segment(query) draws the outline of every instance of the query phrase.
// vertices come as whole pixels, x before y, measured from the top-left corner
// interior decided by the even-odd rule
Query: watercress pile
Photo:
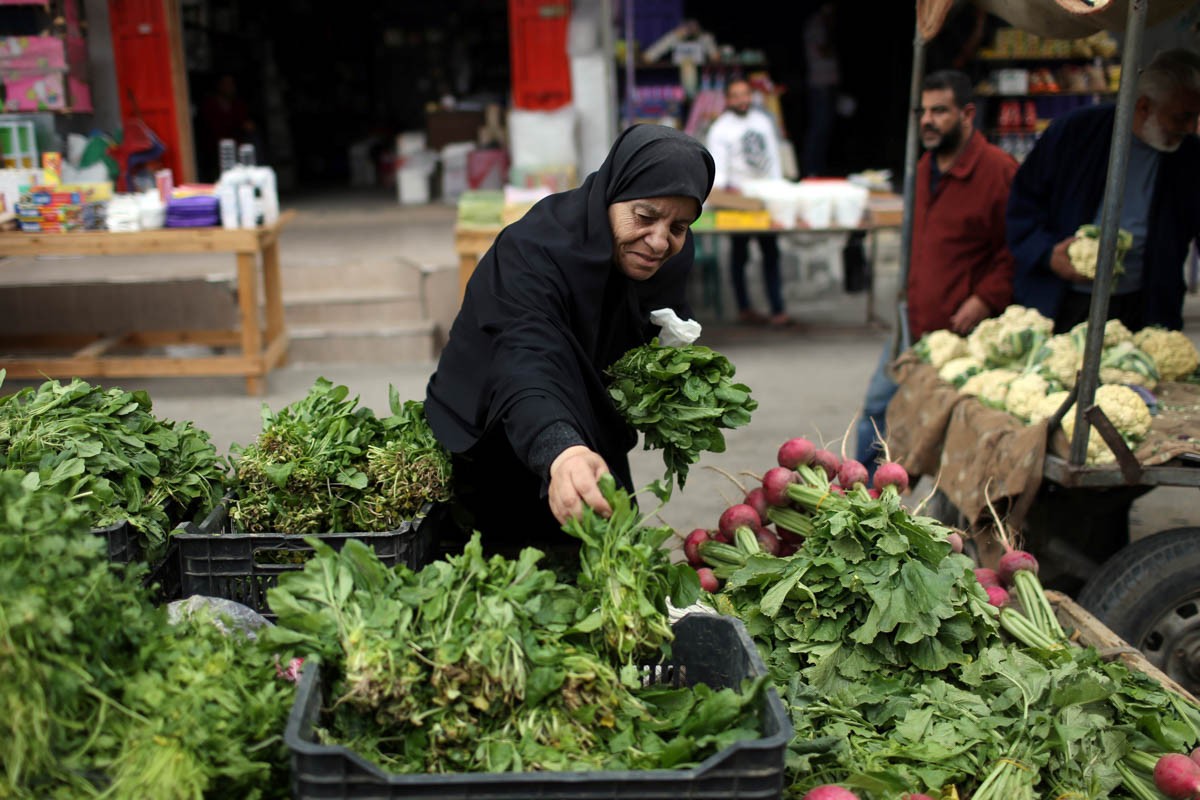
[[[1047,617],[1052,614],[1039,585],[1026,606],[996,611],[975,576],[971,559],[953,552],[943,525],[904,509],[894,486],[874,498],[862,486],[839,493],[822,471],[801,465],[786,495],[805,512],[774,514],[777,522],[805,537],[797,552],[785,558],[748,552],[735,563],[726,547],[714,548],[726,585],[710,599],[716,609],[744,619],[792,716],[795,733],[788,752],[789,797],[799,797],[823,783],[852,787],[864,800],[883,800],[911,793],[996,800],[1044,797],[1139,798],[1155,754],[1189,752],[1200,740],[1200,708],[1119,662],[1105,663],[1094,648],[1074,646]]]
[[[234,447],[235,497],[229,515],[237,530],[248,532],[310,533],[396,530],[403,522],[413,519],[425,503],[448,500],[451,492],[451,470],[448,452],[436,441],[426,420],[422,401],[400,401],[396,388],[389,385],[390,416],[380,418],[349,395],[349,389],[319,377],[305,397],[274,413],[264,405],[262,430],[253,444]]]
[[[57,486],[42,485],[38,474],[0,470],[0,691],[0,797],[149,797],[162,798],[235,797],[287,797],[287,754],[280,734],[294,694],[292,685],[277,678],[270,653],[237,634],[225,635],[203,617],[172,626],[141,584],[143,568],[119,569],[108,562],[104,539],[88,534],[89,509],[69,500]]]
[[[93,528],[127,519],[138,535],[144,561],[155,562],[164,554],[169,531],[178,523],[207,513],[220,497],[227,472],[207,434],[189,422],[172,422],[154,416],[150,397],[143,391],[130,392],[117,388],[104,389],[77,379],[65,384],[53,379],[0,398],[0,468],[39,472],[42,485],[60,487],[64,493],[85,504]],[[0,369],[0,386],[5,374]]]
[[[629,514],[630,500],[609,481],[603,487],[619,518],[611,529],[590,510],[575,528],[586,540],[580,556],[586,578],[577,585],[560,582],[553,572],[538,565],[543,553],[528,547],[515,559],[484,555],[477,532],[460,553],[432,563],[416,573],[403,565],[385,568],[367,546],[352,540],[338,553],[310,536],[316,553],[302,571],[283,575],[267,597],[279,622],[267,637],[290,654],[319,657],[328,705],[319,734],[323,741],[341,743],[391,771],[403,773],[671,768],[689,765],[734,742],[760,735],[755,707],[766,681],[763,677],[734,688],[642,686],[641,654],[670,641],[664,586],[687,588],[687,579],[670,580],[669,573],[685,574],[686,565],[671,565],[666,552],[645,550],[661,533],[640,531]],[[625,567],[644,584],[601,580],[601,571],[627,555],[635,561]]]
[[[725,452],[723,429],[733,429],[748,424],[757,404],[746,385],[733,382],[735,368],[725,356],[709,348],[697,345],[663,346],[656,337],[651,343],[630,350],[608,368],[610,397],[629,425],[644,435],[644,450],[661,449],[666,469],[664,480],[668,488],[674,480],[684,487],[691,463],[696,463],[702,452]]]

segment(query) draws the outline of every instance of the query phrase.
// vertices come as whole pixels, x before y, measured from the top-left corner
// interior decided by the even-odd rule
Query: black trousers
[[[1087,321],[1089,316],[1092,294],[1067,289],[1055,319],[1054,333],[1065,333],[1080,323]],[[1136,331],[1144,327],[1144,300],[1142,290],[1109,297],[1108,319],[1119,319],[1130,331]]]

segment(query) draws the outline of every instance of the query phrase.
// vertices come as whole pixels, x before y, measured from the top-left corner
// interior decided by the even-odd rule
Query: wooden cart
[[[252,395],[263,394],[265,374],[286,359],[287,341],[284,318],[278,244],[281,228],[294,217],[294,211],[288,211],[274,224],[253,229],[185,228],[123,233],[87,232],[56,234],[0,233],[0,256],[40,256],[49,255],[116,256],[156,254],[233,253],[237,264],[238,328],[229,330],[133,330],[109,336],[58,334],[15,336],[0,334],[1,367],[13,378],[208,376],[245,375],[247,390]],[[113,352],[184,344],[238,348],[237,353],[191,357]],[[259,282],[260,266],[265,324],[260,323]],[[10,355],[14,351],[35,351],[35,355]]]

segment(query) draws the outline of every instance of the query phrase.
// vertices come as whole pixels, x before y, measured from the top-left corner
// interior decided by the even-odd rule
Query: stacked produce
[[[235,448],[236,496],[229,514],[239,532],[274,532],[294,534],[337,532],[370,532],[394,530],[415,516],[426,503],[446,501],[451,495],[451,468],[448,454],[431,433],[421,401],[400,401],[395,387],[389,387],[390,416],[380,418],[349,396],[347,389],[320,377],[305,397],[275,413],[264,407],[262,431],[252,445]]]
[[[165,551],[169,532],[178,523],[208,512],[222,493],[226,473],[207,434],[188,422],[174,422],[154,416],[150,397],[144,392],[131,392],[116,388],[104,389],[77,379],[65,384],[53,379],[0,398],[0,468],[37,472],[43,485],[57,488],[86,506],[90,524],[95,528],[126,520],[138,535],[143,558],[150,563],[161,558]],[[5,373],[0,369],[0,386]]]
[[[1065,402],[1082,366],[1088,323],[1081,323],[1067,333],[1053,335],[1053,322],[1032,309],[1011,305],[1000,316],[983,321],[967,338],[942,329],[927,334],[912,347],[915,355],[938,370],[940,377],[986,405],[1007,412],[1027,423],[1037,423],[1054,414]],[[1161,381],[1188,379],[1200,364],[1200,353],[1184,333],[1148,326],[1134,335],[1118,319],[1106,322],[1099,368],[1100,387],[1094,399],[1132,449],[1144,439],[1149,429],[1155,390]],[[1087,464],[1101,464],[1115,462],[1115,455],[1094,429],[1089,435]],[[1073,405],[1065,413],[1062,423],[1068,438],[1072,435],[1075,415]]]
[[[294,693],[291,684],[278,678],[271,654],[237,631],[225,635],[202,614],[175,626],[168,623],[165,610],[154,607],[135,570],[117,570],[108,561],[103,539],[87,534],[93,510],[67,496],[62,484],[43,485],[37,473],[0,472],[0,646],[0,797],[148,797],[185,800],[202,797],[286,797],[287,754],[280,734]]]
[[[699,595],[694,573],[685,565],[671,565],[662,544],[670,530],[646,527],[626,494],[606,475],[601,488],[614,510],[609,522],[589,511],[564,529],[583,540],[578,585],[560,582],[552,571],[539,567],[543,553],[528,547],[515,559],[483,556],[478,533],[461,552],[415,572],[402,565],[388,570],[364,545],[350,540],[339,554],[311,537],[317,552],[302,571],[286,574],[268,596],[279,623],[268,638],[297,655],[319,657],[329,706],[319,733],[323,742],[341,743],[394,773],[673,768],[692,764],[734,742],[759,736],[754,703],[766,682],[758,678],[741,690],[642,684],[642,663],[657,660],[672,637],[667,621],[666,594],[676,603],[690,603]]]
[[[696,345],[674,346],[661,345],[656,338],[649,344],[630,350],[606,371],[611,379],[609,394],[617,408],[632,428],[644,434],[644,449],[662,449],[666,471],[663,479],[668,489],[676,479],[681,487],[685,484],[690,465],[697,461],[701,452],[725,452],[723,429],[733,429],[749,423],[751,413],[758,407],[746,385],[732,382],[736,370],[726,357],[706,347]]]
[[[729,545],[712,539],[696,545],[693,564],[714,571],[723,582],[704,600],[717,611],[743,618],[792,714],[795,734],[788,751],[789,797],[881,800],[912,795],[997,800],[1029,798],[1153,798],[1160,771],[1192,780],[1176,757],[1200,745],[1200,708],[1118,661],[1106,662],[1094,648],[1073,645],[1056,619],[1037,578],[1037,560],[1010,544],[995,572],[978,568],[960,549],[957,533],[903,507],[903,485],[884,475],[875,498],[862,480],[836,479],[842,464],[820,464],[813,448],[794,445],[786,442],[778,456],[785,474],[769,469],[761,475],[767,520],[800,539],[795,552],[785,557],[765,552],[747,526],[737,528]]]

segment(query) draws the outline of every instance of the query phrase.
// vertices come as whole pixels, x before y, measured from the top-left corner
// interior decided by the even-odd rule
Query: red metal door
[[[509,0],[511,81],[514,107],[523,109],[546,110],[557,108],[570,102],[572,97],[569,61],[566,44],[570,10],[570,0]]]

